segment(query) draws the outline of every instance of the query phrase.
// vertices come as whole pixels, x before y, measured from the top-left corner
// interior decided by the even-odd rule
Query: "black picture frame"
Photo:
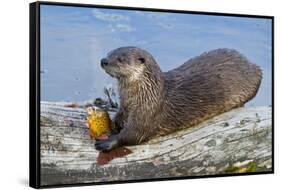
[[[159,9],[153,8],[131,7],[86,4],[68,3],[53,2],[37,1],[39,2],[30,3],[29,8],[30,21],[29,25],[30,53],[30,70],[29,83],[30,87],[29,96],[29,109],[30,107],[29,118],[30,125],[29,132],[29,185],[34,188],[66,187],[71,186],[76,186],[95,185],[104,184],[127,183],[138,182],[155,181],[170,180],[189,179],[198,178],[221,177],[266,174],[274,174],[274,16],[255,15],[224,13],[179,10]],[[249,173],[217,175],[192,176],[152,179],[146,179],[122,181],[97,182],[72,184],[56,185],[40,185],[40,113],[40,5],[72,6],[70,7],[84,7],[101,8],[112,9],[133,10],[157,12],[183,13],[199,15],[231,16],[232,17],[261,18],[272,19],[272,35],[271,33],[272,41],[272,171]]]

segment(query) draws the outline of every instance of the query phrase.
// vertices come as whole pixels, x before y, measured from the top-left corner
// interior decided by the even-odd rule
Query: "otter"
[[[151,54],[144,50],[136,47],[121,47],[110,52],[106,58],[101,59],[101,67],[111,76],[117,79],[120,98],[120,107],[114,119],[115,124],[120,129],[119,133],[111,135],[108,139],[95,141],[95,148],[100,151],[108,151],[124,145],[136,145],[155,137],[169,134],[178,130],[196,125],[205,120],[232,109],[242,106],[256,95],[262,79],[262,72],[259,66],[252,63],[238,51],[231,49],[218,49],[207,52],[189,60],[179,67],[167,72],[162,72],[158,64]]]

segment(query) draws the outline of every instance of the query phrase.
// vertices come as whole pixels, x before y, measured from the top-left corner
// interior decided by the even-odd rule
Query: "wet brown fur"
[[[119,84],[120,102],[120,108],[115,119],[116,124],[121,128],[121,132],[107,141],[97,143],[96,146],[98,150],[109,150],[122,145],[129,145],[138,144],[148,140],[156,136],[169,134],[179,129],[189,127],[197,124],[216,115],[226,112],[234,108],[242,106],[256,95],[260,85],[262,77],[262,71],[258,66],[249,62],[245,57],[235,50],[227,49],[218,49],[205,53],[186,62],[178,68],[163,73],[160,68],[152,56],[144,50],[134,47],[122,47],[111,52],[107,58],[110,64],[116,64],[116,60],[121,60],[122,64],[117,63],[118,69],[111,70],[111,66],[104,69],[112,76],[118,79]],[[138,78],[129,76],[131,72],[121,71],[127,67],[131,69],[132,65],[127,66],[133,62],[133,67],[138,67],[138,64],[142,64],[143,69],[141,74],[136,75]]]

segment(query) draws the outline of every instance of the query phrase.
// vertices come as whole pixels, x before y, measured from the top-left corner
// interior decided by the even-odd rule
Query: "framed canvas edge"
[[[39,6],[40,6],[38,2],[34,2],[29,4],[29,49],[29,58],[30,62],[29,71],[29,183],[30,187],[36,188],[40,188],[40,116],[40,78],[39,80],[40,74],[40,47],[39,43],[40,43],[39,37],[40,33],[39,28],[39,17],[40,19]]]
[[[274,174],[275,169],[274,164],[275,160],[274,147],[274,80],[274,16],[264,15],[237,14],[231,13],[208,12],[202,11],[177,10],[152,8],[134,7],[89,4],[71,3],[59,2],[37,1],[29,4],[29,59],[30,63],[29,70],[29,140],[29,186],[37,189],[42,188],[68,187],[85,186],[95,185],[114,184],[160,181],[173,180],[196,179],[204,178],[227,177],[242,176],[266,174]],[[264,19],[270,19],[272,28],[271,27],[272,61],[272,134],[272,167],[271,171],[249,173],[229,174],[222,174],[194,176],[171,177],[165,178],[142,179],[134,180],[121,181],[95,182],[49,185],[40,185],[40,118],[40,5],[68,6],[75,7],[100,8],[113,9],[146,11],[157,12],[163,12],[180,13],[202,15],[226,16],[235,17],[257,18]]]
[[[121,6],[111,5],[92,4],[74,3],[56,2],[44,1],[36,1],[41,5],[68,6],[73,7],[100,8],[113,9],[132,10],[146,11],[155,12],[164,12],[193,14],[205,15],[224,16],[238,17],[257,18],[267,19],[271,19],[275,16],[268,15],[264,15],[242,14],[234,13],[218,12],[198,11],[185,10],[175,9],[164,9],[158,8],[138,7]]]

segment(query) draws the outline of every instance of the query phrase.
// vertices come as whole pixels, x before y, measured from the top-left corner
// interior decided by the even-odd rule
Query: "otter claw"
[[[116,138],[112,138],[111,136],[111,138],[104,140],[96,140],[95,144],[95,148],[100,151],[105,151],[103,152],[109,151],[117,147],[118,146],[118,142]]]

